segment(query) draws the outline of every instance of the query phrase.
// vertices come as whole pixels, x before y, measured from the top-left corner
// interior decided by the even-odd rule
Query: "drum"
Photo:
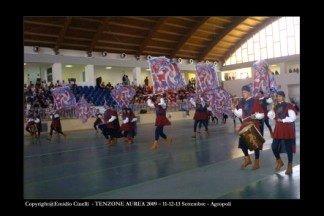
[[[38,136],[37,131],[38,133],[37,129],[36,124],[33,124],[29,126],[31,136],[35,138],[39,137]]]
[[[240,130],[239,135],[243,140],[246,145],[250,151],[257,149],[262,150],[263,146],[263,143],[266,141],[256,128],[254,124],[250,124]]]

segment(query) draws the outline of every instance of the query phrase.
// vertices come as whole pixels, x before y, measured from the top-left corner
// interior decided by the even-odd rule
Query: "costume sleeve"
[[[147,101],[147,105],[152,108],[155,108],[155,105],[153,104],[151,99],[148,99]]]
[[[157,104],[161,106],[162,106],[163,109],[166,109],[166,104],[163,98],[161,98],[160,101],[161,102]]]
[[[257,112],[255,113],[256,119],[263,119],[264,117],[264,113],[259,113]]]
[[[289,109],[288,112],[288,116],[286,118],[282,119],[283,123],[290,123],[295,121],[296,120],[296,116],[295,111],[294,111],[291,109]]]
[[[204,100],[202,99],[204,98],[200,98],[202,107],[205,107],[206,104]]]
[[[242,116],[242,109],[241,108],[239,109],[234,109],[232,110],[235,115],[239,118],[243,117]]]
[[[124,121],[123,119],[123,123],[125,124],[129,122],[129,118],[127,116]]]
[[[267,115],[269,119],[273,119],[272,120],[275,118],[275,112],[272,110],[270,110]]]
[[[273,102],[272,98],[267,98],[269,99],[266,99],[267,104],[271,104]]]
[[[116,118],[116,116],[111,116],[111,118],[107,121],[109,122],[113,122]]]

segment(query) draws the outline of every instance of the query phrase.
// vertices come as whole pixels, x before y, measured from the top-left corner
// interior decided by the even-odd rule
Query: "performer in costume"
[[[147,105],[152,108],[155,108],[156,110],[156,116],[155,127],[156,125],[155,134],[155,139],[151,147],[152,150],[154,150],[158,148],[158,144],[159,136],[160,136],[167,141],[166,142],[169,146],[172,142],[172,140],[171,138],[166,136],[163,131],[164,127],[164,126],[171,125],[171,122],[167,119],[166,115],[166,111],[167,107],[165,102],[162,96],[161,95],[157,95],[155,103],[154,101],[153,103],[151,99],[148,99],[147,101]]]
[[[122,122],[123,122],[120,128],[120,129],[123,139],[124,142],[128,142],[127,135],[129,129],[129,125],[125,123],[124,122],[126,118],[127,112],[127,108],[125,107],[123,107],[121,116],[122,118]]]
[[[254,124],[257,130],[260,132],[260,124],[259,120],[263,118],[264,116],[263,111],[259,103],[256,99],[251,97],[251,91],[250,86],[246,85],[242,87],[242,92],[243,100],[239,103],[238,108],[237,110],[233,104],[231,107],[231,109],[238,118],[242,118],[242,122],[241,126],[239,130],[243,129],[246,126],[250,124]],[[248,153],[248,149],[242,138],[239,138],[239,146],[237,147],[241,148],[245,156],[244,159],[244,163],[241,164],[241,167],[244,168],[250,164],[252,164],[252,162]],[[256,149],[255,151],[254,149],[255,155],[255,160],[253,165],[251,169],[252,170],[258,169],[260,167],[259,158],[260,154],[260,150]]]
[[[52,138],[53,130],[54,130],[58,133],[62,134],[65,138],[66,136],[67,135],[63,133],[62,130],[60,119],[60,117],[57,111],[55,111],[50,114],[50,119],[51,117],[52,121],[50,128],[51,128],[50,131],[50,137],[49,135],[48,139],[50,142]]]
[[[123,124],[124,124],[127,126],[125,127],[127,131],[128,144],[132,144],[134,139],[134,136],[136,136],[136,123],[137,119],[132,110],[130,109],[132,108],[126,108],[127,112],[125,120],[123,120]]]
[[[99,110],[98,108],[97,110],[95,123],[94,121],[94,128],[96,132],[97,135],[99,132],[97,126],[98,125],[103,123],[102,117],[103,119],[103,117]]]
[[[270,124],[269,123],[269,119],[267,115],[268,113],[267,105],[272,103],[272,101],[271,97],[266,98],[264,95],[263,91],[259,91],[258,95],[258,99],[264,114],[264,119],[261,119],[260,122],[260,128],[262,136],[264,135],[264,125],[265,123],[268,128],[269,129],[271,138],[273,138],[273,132]]]
[[[205,122],[208,128],[209,120],[209,116],[212,116],[211,108],[206,105],[204,108],[203,114],[205,119],[206,120],[199,121],[198,126],[197,133],[200,134],[201,129],[204,121],[205,121]],[[208,107],[210,110],[209,112]]]
[[[114,106],[110,106],[110,109],[108,115],[108,119],[107,124],[108,132],[110,136],[110,140],[108,144],[112,145],[117,143],[117,138],[119,137],[120,127],[117,111],[116,113]]]
[[[226,123],[228,116],[226,113],[223,113],[222,124],[226,124]]]
[[[109,120],[110,107],[106,102],[104,105],[105,110],[104,115],[104,124],[107,124],[105,125],[107,126],[103,125],[102,129],[102,133],[106,139],[106,144],[110,144],[109,135],[110,135],[109,132],[107,125],[108,120]]]
[[[288,164],[287,169],[285,172],[286,175],[293,173],[292,169],[293,153],[296,153],[296,148],[295,137],[296,139],[294,123],[296,119],[297,112],[292,104],[284,101],[285,97],[285,93],[282,91],[277,91],[277,104],[273,104],[272,110],[268,112],[268,117],[271,119],[276,121],[275,127],[273,135],[272,149],[273,153],[276,158],[277,162],[277,166],[275,168],[275,172],[279,171],[284,164],[280,157],[280,153],[287,153],[288,159]]]
[[[40,132],[42,132],[42,127],[40,114],[39,114],[38,110],[36,110],[34,116],[35,121],[38,134],[37,138],[38,137],[39,139],[40,135]]]
[[[32,136],[33,136],[31,128],[34,124],[35,126],[35,123],[34,114],[32,110],[27,111],[29,112],[27,116],[27,124],[25,130]]]
[[[206,105],[203,99],[204,98],[198,98],[195,103],[194,98],[190,98],[190,102],[195,108],[196,106],[196,111],[194,116],[193,119],[195,120],[194,125],[194,133],[192,137],[192,138],[196,138],[197,125],[201,122],[204,125],[206,132],[207,137],[209,134],[208,127],[206,121],[208,117],[207,114],[207,110]]]

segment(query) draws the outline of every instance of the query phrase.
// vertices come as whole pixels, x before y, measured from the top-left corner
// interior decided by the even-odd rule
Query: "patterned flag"
[[[270,72],[269,75],[270,77],[269,82],[270,92],[277,92],[278,89],[280,89],[280,86],[277,85],[274,74],[271,70],[268,71]]]
[[[115,100],[121,110],[124,107],[129,107],[131,101],[136,93],[135,89],[133,87],[129,86],[119,86],[119,87],[112,90],[111,93],[111,97]]]
[[[230,111],[230,107],[232,104],[232,95],[226,91],[226,90],[221,87],[216,87],[218,88],[213,88],[205,91],[201,94],[205,102],[211,107],[213,115],[217,117],[218,118],[222,118],[224,113],[229,114],[227,115],[232,116],[231,109]]]
[[[169,59],[163,57],[160,57],[156,58],[152,58],[148,61],[151,72],[151,76],[153,81],[153,92],[156,94],[160,94],[160,93],[177,91],[185,87],[186,84],[181,74],[180,69],[176,63]]]
[[[84,98],[84,96],[82,96],[82,97],[78,102],[76,108],[76,113],[79,118],[82,122],[82,123],[86,123],[87,121],[91,116],[93,112],[92,108],[91,107]]]
[[[50,90],[54,99],[54,109],[59,111],[68,109],[73,108],[76,106],[76,100],[70,88],[68,87],[58,87]]]
[[[271,92],[276,92],[278,88],[277,84],[276,83],[275,78],[268,66],[268,64],[265,60],[261,60],[256,62],[253,64],[253,79],[252,94],[255,98],[258,94],[258,92],[262,90],[264,92],[264,96],[269,97]]]
[[[213,65],[211,64],[197,64],[196,67],[196,79],[197,93],[201,93],[207,90],[215,88],[219,86],[218,77],[215,69]]]
[[[98,111],[96,107],[92,106],[90,106],[90,112],[91,116],[96,117],[96,114],[101,111]]]

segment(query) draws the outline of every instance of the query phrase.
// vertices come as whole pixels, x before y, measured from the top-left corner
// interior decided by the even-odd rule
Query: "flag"
[[[73,108],[76,106],[76,100],[70,88],[65,86],[63,87],[59,87],[51,89],[51,91],[54,101],[54,109],[59,111],[60,110],[64,110],[68,109]]]
[[[226,90],[221,87],[216,87],[218,88],[210,88],[209,90],[205,90],[201,95],[206,103],[212,110],[213,115],[217,117],[218,118],[222,118],[224,113],[229,114],[227,115],[232,116],[230,109],[230,108],[232,104],[232,95],[226,91]]]
[[[269,88],[270,86],[269,92],[270,90],[269,94],[272,93],[273,92],[277,92],[278,89],[280,89],[280,85],[279,87],[276,82],[274,73],[270,70],[268,71],[270,72],[269,75],[270,76],[269,83]],[[268,94],[266,95],[267,97],[268,95]]]
[[[197,64],[196,67],[196,91],[197,93],[201,93],[207,90],[218,87],[219,86],[218,77],[215,69],[213,65],[211,64]]]
[[[122,107],[127,107],[130,105],[131,101],[135,95],[136,93],[135,89],[133,87],[129,86],[119,86],[119,87],[112,90],[110,95],[116,102],[120,109],[124,108]]]
[[[153,92],[156,94],[160,94],[160,93],[177,91],[181,89],[181,88],[185,88],[186,84],[183,77],[182,76],[180,69],[176,63],[169,59],[162,57],[158,57],[156,58],[152,58],[148,60],[149,65],[153,82]]]
[[[256,97],[258,95],[259,91],[263,91],[265,97],[269,97],[271,92],[276,92],[278,88],[277,83],[276,85],[275,77],[273,73],[269,68],[268,64],[265,60],[261,60],[256,62],[253,64],[253,84],[251,89],[252,91],[252,96]]]
[[[78,117],[82,122],[82,123],[86,123],[89,118],[90,118],[93,113],[93,111],[91,107],[84,98],[84,96],[81,96],[83,97],[79,100],[75,109],[76,109],[76,113]]]

